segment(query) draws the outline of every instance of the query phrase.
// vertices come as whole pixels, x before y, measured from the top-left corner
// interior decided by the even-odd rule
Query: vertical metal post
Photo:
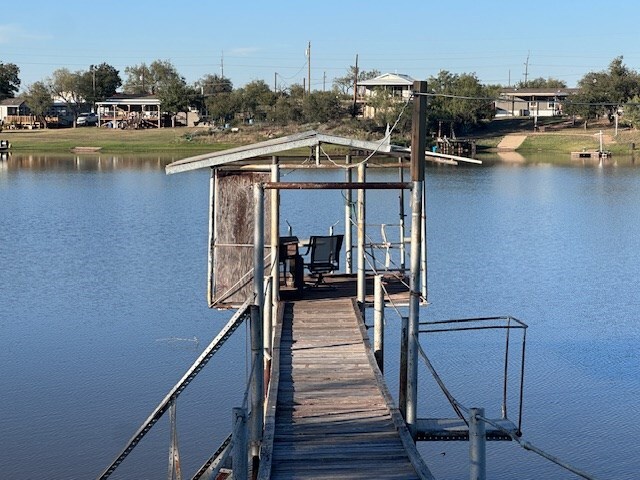
[[[406,266],[406,247],[405,240],[406,236],[405,221],[405,194],[404,189],[401,189],[399,193],[399,223],[400,245],[400,255],[399,264],[401,273],[404,273]],[[404,169],[402,163],[403,159],[399,157],[399,179],[400,183],[404,183]]]
[[[469,448],[470,462],[470,480],[486,480],[486,429],[485,422],[478,418],[478,415],[484,417],[484,408],[470,408],[469,437],[470,444]]]
[[[233,478],[240,480],[248,480],[248,462],[247,439],[247,430],[246,411],[242,408],[236,407],[232,409],[233,415],[233,445],[232,456]]]
[[[217,196],[217,177],[215,168],[211,168],[209,202],[209,221],[208,244],[208,264],[207,273],[208,277],[207,288],[207,301],[210,305],[213,300],[213,287],[214,289],[213,280],[213,249],[215,232],[215,207]]]
[[[421,220],[422,222],[421,229],[421,295],[425,302],[428,302],[428,279],[427,275],[428,271],[427,258],[427,239],[426,216],[426,182],[423,181],[422,202],[422,211]]]
[[[178,446],[176,414],[176,400],[174,397],[171,401],[169,411],[170,419],[171,443],[169,453],[169,457],[168,480],[182,480],[179,450]]]
[[[352,189],[348,189],[344,191],[345,199],[345,246],[345,271],[347,274],[351,274],[353,270],[353,266],[352,249],[353,245],[352,238]],[[348,168],[351,162],[351,155],[346,155],[345,164],[347,165],[346,174],[346,183],[352,183],[353,172],[351,168]]]
[[[423,81],[415,81],[414,86],[414,92],[412,126],[411,165],[412,186],[411,199],[411,211],[412,219],[411,230],[410,287],[409,316],[406,335],[407,366],[406,403],[405,420],[414,440],[417,434],[417,422],[418,339],[420,292],[421,241],[422,231],[422,197],[423,191],[426,136],[426,97],[420,94],[426,92],[427,84]]]
[[[384,373],[384,310],[385,306],[384,299],[384,293],[382,281],[382,275],[376,275],[374,279],[374,355],[378,366],[381,372]]]
[[[273,321],[276,317],[276,311],[279,298],[279,206],[280,194],[278,189],[270,189],[270,240],[271,262],[270,276],[271,278],[271,288],[270,295],[266,296],[268,304],[265,308],[264,341],[264,347],[269,356],[271,356],[273,332]],[[278,156],[272,157],[271,176],[271,182],[280,182],[280,173],[278,161]]]
[[[366,219],[366,210],[365,206],[366,194],[364,189],[358,189],[357,212],[357,250],[358,256],[357,269],[357,300],[360,306],[363,311],[366,298],[366,283],[365,260],[365,241],[366,229],[365,225]],[[362,183],[366,182],[366,164],[362,163],[358,167],[358,182]]]
[[[263,340],[262,328],[263,324],[262,312],[263,308],[264,280],[264,189],[262,184],[255,184],[254,190],[254,303],[251,308],[250,330],[251,342],[251,358],[252,362],[250,430],[251,455],[255,462],[259,456],[260,445],[262,436],[264,405],[264,392],[262,367],[264,363]]]
[[[408,364],[407,359],[408,335],[408,329],[409,317],[405,316],[401,316],[400,350],[399,385],[398,403],[400,412],[406,420],[407,389],[407,368]]]
[[[421,224],[422,188],[423,182],[413,182],[412,199],[411,255],[410,262],[410,283],[409,316],[407,330],[407,379],[406,410],[405,419],[414,439],[416,432],[417,406],[418,358],[418,339],[420,296],[420,278]]]

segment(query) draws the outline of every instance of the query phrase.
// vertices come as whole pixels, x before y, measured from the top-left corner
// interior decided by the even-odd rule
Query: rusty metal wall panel
[[[269,173],[216,171],[214,202],[211,219],[213,236],[210,248],[212,260],[209,274],[212,287],[209,302],[211,307],[224,308],[236,308],[253,294],[252,276],[253,268],[254,214],[253,187],[254,183],[270,181]],[[265,225],[270,223],[268,195],[265,202]],[[269,230],[265,229],[265,245],[269,244]],[[264,268],[268,268],[267,261]]]

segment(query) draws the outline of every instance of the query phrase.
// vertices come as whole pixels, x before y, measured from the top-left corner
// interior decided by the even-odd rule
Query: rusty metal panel
[[[237,308],[253,295],[253,267],[254,217],[253,184],[270,180],[270,173],[216,171],[212,186],[214,190],[210,222],[211,230],[209,284],[209,303],[211,307],[222,308]],[[265,222],[268,226],[270,220],[269,195],[265,202]],[[269,245],[269,229],[265,229],[265,244]],[[267,261],[264,269],[268,268]]]

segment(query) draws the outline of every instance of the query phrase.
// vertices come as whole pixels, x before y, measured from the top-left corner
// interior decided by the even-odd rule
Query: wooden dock
[[[349,297],[292,301],[282,304],[283,314],[275,333],[271,385],[268,399],[259,478],[286,479],[360,479],[382,478],[395,479],[429,479],[433,478],[417,451],[405,424],[390,395],[372,354],[365,327],[355,302]]]

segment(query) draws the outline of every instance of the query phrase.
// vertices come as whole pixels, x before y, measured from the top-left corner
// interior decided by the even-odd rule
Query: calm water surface
[[[207,308],[205,300],[208,171],[166,176],[162,168],[171,158],[13,156],[0,164],[0,391],[2,396],[0,478],[95,479],[230,316]],[[510,314],[528,323],[523,438],[600,478],[635,479],[640,468],[637,440],[640,418],[635,412],[640,394],[640,297],[640,170],[631,164],[554,166],[547,163],[515,164],[487,162],[481,167],[427,168],[430,307],[422,310],[422,318],[439,319]],[[229,431],[232,407],[240,403],[246,377],[246,332],[244,326],[234,335],[178,400],[178,421],[183,473],[191,476]],[[492,382],[497,358],[502,355],[502,345],[487,337],[464,336],[425,338],[422,343],[454,395],[467,406],[484,406],[493,417],[499,414],[500,383]],[[509,442],[488,444],[489,479],[569,479],[575,477]],[[323,232],[342,217],[341,197],[326,199],[316,192],[284,193],[282,214],[300,236]],[[137,479],[165,478],[169,440],[167,421],[162,419],[112,478]],[[426,461],[438,479],[467,479],[467,443],[419,444]],[[421,371],[419,417],[453,415],[426,371]],[[397,345],[399,318],[388,310],[386,373],[393,394],[397,391]],[[387,221],[397,202],[393,192],[378,192],[380,206],[369,212],[369,223]],[[339,173],[324,172],[327,179],[342,179]],[[290,178],[308,179],[306,172],[290,174]],[[372,170],[371,178],[390,174]]]

